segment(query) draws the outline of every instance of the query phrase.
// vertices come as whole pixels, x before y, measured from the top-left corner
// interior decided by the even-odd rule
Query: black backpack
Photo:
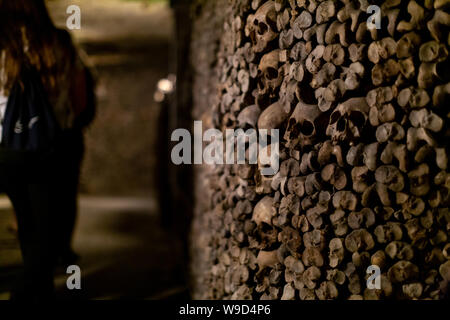
[[[32,152],[49,151],[53,149],[56,143],[61,130],[56,118],[48,97],[38,73],[34,68],[28,67],[23,67],[19,77],[20,81],[16,81],[9,96],[3,121],[2,146],[5,148],[18,151],[30,151]]]

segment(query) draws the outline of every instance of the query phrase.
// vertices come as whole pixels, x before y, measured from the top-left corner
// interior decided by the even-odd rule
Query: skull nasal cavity
[[[301,126],[300,129],[300,130],[302,134],[307,136],[311,135],[314,131],[314,127],[312,123],[309,121],[304,121]]]
[[[352,123],[356,126],[360,128],[364,126],[365,122],[365,118],[363,114],[360,112],[351,112],[349,118]]]
[[[261,22],[258,25],[259,29],[258,27],[258,33],[261,35],[265,34],[268,30],[268,26],[265,23]]]
[[[276,79],[278,76],[278,72],[275,68],[271,67],[268,67],[267,70],[267,77],[269,80]]]

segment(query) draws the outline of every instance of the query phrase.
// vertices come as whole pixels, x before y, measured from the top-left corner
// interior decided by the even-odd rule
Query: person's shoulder
[[[55,33],[56,35],[56,39],[61,43],[65,45],[72,46],[73,46],[72,38],[70,33],[66,30],[57,28]]]
[[[60,57],[66,61],[68,61],[65,59],[68,59],[73,62],[77,61],[76,60],[77,54],[77,50],[72,39],[72,38],[71,34],[67,31],[63,29],[56,29],[55,34],[55,50]]]

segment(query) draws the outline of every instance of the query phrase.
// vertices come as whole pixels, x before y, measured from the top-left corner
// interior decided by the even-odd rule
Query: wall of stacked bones
[[[196,168],[196,204],[191,245],[194,298],[215,299],[444,299],[450,279],[449,146],[450,89],[448,64],[450,12],[450,0],[338,0],[334,1],[308,0],[265,1],[259,0],[221,0],[217,1],[198,1],[193,7],[192,60],[194,87],[194,117],[203,121],[204,128],[280,129],[280,170],[274,177],[261,176],[259,165],[217,165]],[[367,268],[372,264],[381,268],[381,290],[367,289]],[[381,7],[381,29],[368,30],[366,21],[371,14],[366,12],[369,4]]]

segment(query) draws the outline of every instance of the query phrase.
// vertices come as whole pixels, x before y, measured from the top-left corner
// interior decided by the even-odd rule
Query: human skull
[[[357,98],[352,98],[338,105],[334,112],[331,114],[329,124],[326,131],[327,135],[331,136],[334,141],[348,141],[352,144],[359,138],[360,138],[366,124],[368,118],[369,106],[367,105],[365,97],[359,97]]]
[[[289,147],[295,147],[299,142],[301,146],[310,145],[314,143],[317,137],[317,132],[320,127],[320,123],[322,119],[321,115],[323,114],[320,110],[317,105],[307,104],[300,100],[293,112],[289,120],[284,138],[286,140]]]
[[[245,33],[252,41],[254,48],[254,52],[260,52],[264,51],[267,47],[269,42],[273,40],[277,37],[278,33],[276,32],[277,28],[276,24],[277,18],[277,14],[274,1],[268,1],[262,5],[253,15],[249,15],[247,19],[247,24],[245,29]]]
[[[410,172],[408,174],[410,186],[410,191],[413,195],[418,196],[424,196],[429,192],[430,188],[429,175],[430,171],[427,164],[423,163],[416,168]]]
[[[273,95],[276,89],[279,88],[283,80],[284,68],[280,67],[279,54],[280,50],[278,49],[265,54],[263,57],[262,56],[259,67],[258,84],[259,93],[262,95],[268,94]]]

